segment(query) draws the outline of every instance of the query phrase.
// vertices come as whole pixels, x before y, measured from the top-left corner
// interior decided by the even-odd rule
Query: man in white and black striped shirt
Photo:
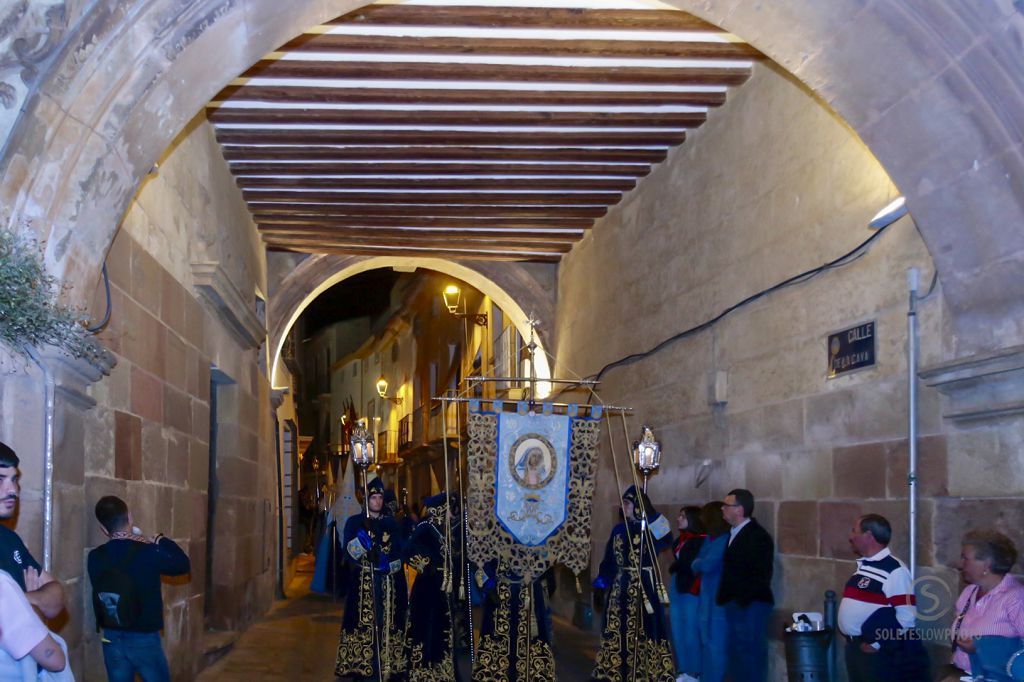
[[[857,569],[846,584],[838,615],[838,627],[846,637],[846,665],[850,682],[875,682],[879,680],[905,679],[906,671],[895,677],[893,654],[901,659],[919,659],[923,651],[920,642],[912,637],[916,618],[915,598],[912,578],[905,564],[891,554],[888,548],[892,533],[889,521],[878,514],[867,514],[857,519],[850,533],[849,542],[858,556]]]

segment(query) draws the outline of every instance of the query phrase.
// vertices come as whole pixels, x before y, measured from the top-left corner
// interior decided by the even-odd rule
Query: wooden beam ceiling
[[[259,62],[213,99],[206,113],[268,248],[313,253],[433,256],[438,258],[556,261],[609,209],[706,118],[710,109],[724,104],[728,88],[743,84],[760,52],[696,17],[679,11],[384,4],[370,5],[305,32]]]
[[[332,26],[354,23],[362,25],[421,26],[458,26],[492,28],[523,28],[562,29],[678,31],[720,33],[721,29],[687,13],[670,10],[606,10],[586,8],[562,8],[412,5],[408,4],[374,4],[361,8],[327,23]]]

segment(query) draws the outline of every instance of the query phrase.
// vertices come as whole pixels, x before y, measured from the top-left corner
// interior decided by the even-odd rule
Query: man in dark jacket
[[[161,577],[183,575],[190,573],[190,560],[177,544],[160,534],[148,539],[135,529],[126,503],[116,496],[105,496],[97,502],[95,510],[96,517],[109,541],[89,553],[87,563],[90,580],[93,587],[93,607],[102,636],[104,660],[110,682],[132,682],[137,672],[145,682],[169,682],[170,676],[167,660],[161,645],[160,632],[163,628]]]
[[[774,556],[774,543],[768,532],[753,519],[754,497],[750,491],[743,489],[733,489],[725,498],[723,505],[723,518],[731,526],[729,543],[725,553],[717,603],[724,606],[727,624],[727,646],[729,675],[734,682],[758,682],[766,679],[767,667],[767,626],[774,602],[771,586]]]

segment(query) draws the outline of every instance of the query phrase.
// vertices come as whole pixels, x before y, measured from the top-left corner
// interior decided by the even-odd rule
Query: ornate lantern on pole
[[[376,463],[376,449],[372,433],[367,429],[365,419],[360,419],[353,428],[350,438],[350,448],[353,464],[362,470],[364,507],[368,516],[369,513],[368,486],[368,469]]]
[[[649,475],[659,469],[661,457],[661,445],[654,437],[652,429],[645,424],[642,428],[642,436],[640,440],[633,443],[633,465],[643,474],[643,489],[646,494]]]
[[[353,430],[350,439],[350,447],[352,459],[354,464],[363,470],[364,474],[364,478],[368,469],[376,463],[376,453],[374,440],[372,435],[366,427],[366,420],[360,419]]]

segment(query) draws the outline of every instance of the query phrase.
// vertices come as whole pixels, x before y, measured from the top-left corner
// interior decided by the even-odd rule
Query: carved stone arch
[[[286,277],[271,297],[268,311],[270,320],[269,339],[274,380],[285,338],[302,311],[321,293],[330,287],[358,273],[378,268],[415,267],[445,273],[466,282],[488,296],[509,315],[511,321],[525,338],[530,337],[526,320],[532,317],[540,322],[537,332],[539,346],[538,359],[538,376],[549,378],[552,362],[543,353],[555,347],[553,335],[555,310],[554,294],[546,289],[520,264],[508,262],[470,261],[456,262],[430,258],[321,255],[307,258]]]
[[[862,0],[776,0],[768,4],[730,0],[668,0],[672,4],[739,35],[794,74],[841,116],[870,148],[905,195],[938,270],[952,320],[951,355],[1024,343],[1024,279],[1019,276],[1024,259],[1024,172],[1020,122],[1024,120],[1024,61],[1019,54],[1024,18],[1008,0],[866,3]],[[126,3],[91,3],[66,33],[61,49],[38,66],[39,74],[0,158],[0,200],[14,225],[28,219],[45,242],[49,270],[70,290],[71,303],[83,304],[88,296],[121,218],[143,178],[176,135],[214,93],[265,54],[308,27],[366,4],[360,0],[138,0]]]

